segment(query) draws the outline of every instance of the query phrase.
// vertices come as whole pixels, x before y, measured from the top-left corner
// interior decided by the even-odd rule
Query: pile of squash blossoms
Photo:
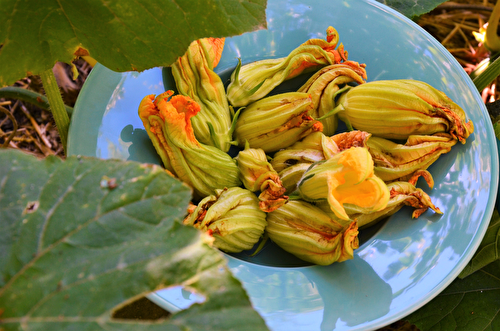
[[[193,201],[183,222],[212,235],[214,246],[226,252],[239,252],[250,249],[266,235],[283,249],[306,261],[322,265],[353,259],[354,250],[359,247],[358,231],[396,212],[405,205],[414,208],[413,217],[418,217],[428,209],[441,213],[424,191],[414,185],[421,176],[432,189],[432,176],[426,169],[459,141],[463,144],[474,129],[463,110],[442,92],[421,81],[407,80],[367,81],[365,65],[350,61],[335,29],[329,26],[326,39],[310,39],[293,50],[287,57],[257,61],[243,65],[239,61],[226,90],[221,79],[214,71],[220,59],[225,39],[209,38],[194,41],[183,55],[171,67],[179,94],[174,96],[172,91],[146,96],[139,105],[139,115],[149,136],[167,171],[193,188]],[[296,91],[272,95],[271,91],[283,82],[306,72],[313,73],[309,80]],[[336,133],[339,119],[349,128],[348,132]],[[227,153],[233,144],[239,147],[237,156],[232,157]]]

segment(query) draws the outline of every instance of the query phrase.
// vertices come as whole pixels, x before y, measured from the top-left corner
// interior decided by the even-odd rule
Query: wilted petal
[[[271,164],[267,161],[267,157],[265,153],[262,149],[255,149],[247,146],[244,150],[240,151],[236,159],[240,173],[240,178],[246,188],[253,192],[260,191],[259,200],[259,206],[263,211],[268,212],[275,210],[284,204],[288,201],[288,197],[284,195],[285,191],[277,172],[273,168]]]

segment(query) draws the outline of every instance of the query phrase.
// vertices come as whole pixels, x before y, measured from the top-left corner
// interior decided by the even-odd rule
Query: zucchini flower
[[[288,197],[284,195],[285,191],[277,172],[273,168],[271,164],[267,161],[267,157],[265,153],[262,149],[255,149],[251,148],[247,145],[245,149],[239,152],[238,156],[235,158],[240,172],[240,178],[245,188],[253,192],[260,191],[259,200],[259,206],[262,211],[266,212],[270,212],[282,206],[288,201]]]
[[[441,133],[443,134],[425,135],[411,135],[405,144],[398,144],[383,138],[373,136],[366,142],[374,162],[376,175],[386,182],[397,180],[405,180],[410,177],[417,171],[426,169],[433,163],[443,154],[448,153],[457,141],[449,134]]]
[[[356,205],[367,209],[371,211],[379,211],[386,207],[389,197],[389,191],[386,185],[381,179],[374,175],[373,165],[373,161],[367,149],[362,147],[354,147],[338,153],[327,160],[318,162],[312,165],[304,174],[298,185],[298,193],[304,200],[313,202],[326,199],[331,209],[338,218],[345,220],[350,219],[343,206],[347,203]]]
[[[299,163],[305,163],[312,164],[312,163],[324,160],[335,154],[339,151],[337,144],[333,140],[333,139],[325,135],[321,132],[313,132],[301,140],[286,148],[275,153],[271,163],[274,169],[279,172],[284,169]]]
[[[259,205],[259,201],[253,193],[245,189],[238,187],[230,187],[232,188],[219,189],[215,190],[215,194],[205,198],[194,208],[190,208],[188,216],[184,219],[183,223],[194,227],[213,236],[214,240],[213,245],[218,248],[226,252],[235,253],[251,249],[259,240],[262,235],[267,224],[266,217],[266,213],[260,210]]]
[[[366,65],[351,61],[346,61],[343,63],[330,65],[321,69],[312,76],[298,91],[310,93],[312,97],[314,108],[313,117],[319,119],[322,123],[324,127],[323,131],[325,135],[334,135],[338,125],[338,119],[336,115],[329,114],[335,107],[336,96],[350,86],[341,87],[348,83],[354,82],[358,84],[363,84],[367,78],[365,69]]]
[[[298,200],[292,200],[287,204],[267,215],[268,225],[266,229],[270,239],[286,251],[294,255],[303,260],[320,265],[327,265],[337,262],[341,262],[353,258],[353,251],[359,247],[358,232],[358,227],[356,222],[344,222],[328,215],[318,208],[304,201]]]
[[[285,189],[285,191],[291,194],[297,189],[297,185],[304,173],[311,165],[310,163],[298,163],[286,168],[279,172],[279,176],[281,180],[282,184]]]
[[[423,82],[412,80],[387,80],[385,81],[374,81],[353,87],[340,97],[337,104],[339,118],[354,128],[364,131],[368,131],[375,136],[390,139],[406,139],[411,135],[427,135],[442,132],[448,133],[455,139],[465,144],[466,138],[475,130],[471,121],[467,122],[465,112],[455,103],[442,92]]]
[[[286,148],[277,152],[271,162],[274,169],[278,172],[284,186],[288,192],[292,192],[296,189],[296,185],[307,168],[314,163],[328,159],[339,152],[352,147],[365,147],[368,138],[371,134],[360,131],[352,131],[339,134],[329,137],[320,132],[314,132],[301,140]]]
[[[289,146],[313,132],[322,131],[322,124],[309,115],[312,108],[312,103],[310,95],[306,93],[294,92],[280,94],[274,95],[255,102],[248,106],[239,117],[236,123],[235,134],[239,145],[242,149],[248,140],[250,148],[260,148],[267,152],[273,152]]]
[[[172,96],[173,91],[167,91],[157,96],[149,95],[142,100],[139,107],[139,115],[150,138],[157,152],[160,156],[166,168],[181,180],[192,187],[196,198],[201,198],[214,193],[216,189],[241,185],[238,168],[235,162],[229,155],[214,147],[199,143],[195,137],[190,119],[200,111],[200,106],[189,97],[181,96]]]
[[[327,30],[327,36],[326,41],[321,39],[310,39],[291,52],[286,58],[269,59],[253,62],[242,66],[240,61],[231,76],[231,80],[227,91],[228,99],[233,106],[245,106],[264,97],[273,89],[284,81],[295,77],[302,73],[312,71],[324,66],[347,60],[347,52],[344,51],[342,43],[337,49],[339,38],[337,31],[331,25]]]
[[[278,173],[287,192],[291,192],[295,191],[298,182],[304,173],[313,163],[327,159],[330,156],[338,152],[338,148],[334,141],[320,132],[313,132],[301,140],[286,148],[275,153],[274,157],[271,161],[271,164]]]
[[[184,55],[171,65],[172,72],[179,94],[189,97],[198,103],[201,109],[198,115],[191,119],[194,132],[197,139],[204,144],[214,146],[225,152],[229,150],[232,138],[231,119],[231,114],[222,79],[212,70],[218,63],[220,59],[224,45],[224,39],[212,38],[206,38],[198,40],[192,42]]]
[[[344,207],[349,217],[357,222],[360,229],[368,227],[389,216],[394,214],[404,206],[409,206],[415,208],[412,214],[412,218],[417,218],[423,213],[430,208],[437,214],[443,214],[432,202],[430,197],[424,191],[408,182],[397,181],[387,184],[387,186],[390,192],[390,198],[385,209],[375,212],[350,204],[345,204]],[[316,205],[331,217],[333,215],[328,204],[323,202],[321,202]]]

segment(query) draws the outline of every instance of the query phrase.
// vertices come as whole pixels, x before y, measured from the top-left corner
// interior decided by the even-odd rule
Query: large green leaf
[[[482,269],[463,279],[457,279],[439,295],[429,303],[406,318],[408,320],[423,331],[474,330],[500,330],[500,260],[497,260]]]
[[[500,216],[497,210],[495,209],[486,233],[478,249],[471,260],[467,265],[462,271],[459,276],[460,278],[464,278],[482,268],[492,262],[499,259],[500,255]]]
[[[4,44],[0,49],[0,85],[10,85],[29,73],[38,74],[52,67],[56,61],[71,62],[79,48],[85,49],[99,62],[112,70],[118,71],[143,70],[154,67],[171,65],[178,56],[182,55],[191,41],[204,37],[221,37],[235,35],[248,31],[266,28],[265,12],[267,0],[207,0],[203,1],[127,0],[113,1],[91,0],[45,0],[41,1],[21,0],[5,0],[0,7],[0,45]]]
[[[407,17],[413,19],[419,16],[429,12],[445,1],[446,0],[376,0],[398,11]]]
[[[206,244],[205,236],[193,228],[184,226],[180,221],[185,213],[191,194],[190,189],[169,175],[161,167],[121,161],[71,157],[64,161],[54,157],[40,160],[17,151],[0,150],[0,312],[0,330],[202,330],[267,330],[264,321],[252,308],[246,293],[227,268],[223,255]],[[182,285],[205,297],[205,301],[165,319],[153,322],[112,319],[113,311],[153,290],[171,286],[176,284]]]

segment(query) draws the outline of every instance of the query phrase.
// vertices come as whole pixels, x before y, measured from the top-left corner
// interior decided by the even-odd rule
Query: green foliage
[[[500,216],[497,210],[495,210],[486,233],[478,249],[472,259],[460,274],[458,278],[464,278],[487,265],[499,259],[500,255]]]
[[[496,261],[469,276],[464,279],[457,279],[439,295],[425,306],[409,316],[406,319],[417,326],[421,331],[476,330],[498,330],[500,327],[500,259]]]
[[[121,161],[90,158],[69,157],[64,161],[52,156],[41,160],[14,150],[0,150],[0,283],[0,329],[5,331],[22,329],[39,330],[191,330],[211,329],[267,330],[262,318],[254,311],[240,283],[231,274],[221,253],[207,245],[202,234],[195,229],[181,224],[191,195],[190,189],[166,173],[161,167]],[[183,285],[205,297],[205,303],[195,305],[166,319],[154,322],[112,319],[112,312],[124,304],[153,290],[178,284]]]
[[[477,89],[481,91],[494,81],[500,73],[500,58],[496,57],[494,61],[490,61],[484,70],[478,75],[474,77],[473,82]],[[474,72],[470,75],[475,74]]]
[[[57,0],[29,1],[5,0],[0,7],[0,64],[0,86],[10,85],[30,73],[35,75],[52,68],[56,61],[70,63],[76,56],[86,54],[77,51],[81,48],[87,50],[90,55],[99,62],[114,71],[141,71],[153,67],[170,65],[176,58],[184,53],[191,41],[205,37],[221,37],[241,34],[247,31],[266,28],[265,11],[267,0],[211,0],[196,2],[184,0],[175,1],[147,0],[133,1],[129,0],[113,1],[87,0],[77,1]]]
[[[429,12],[445,1],[446,0],[417,0],[413,1],[403,0],[376,0],[392,8],[401,13],[407,17],[411,19],[415,19],[419,16]]]

